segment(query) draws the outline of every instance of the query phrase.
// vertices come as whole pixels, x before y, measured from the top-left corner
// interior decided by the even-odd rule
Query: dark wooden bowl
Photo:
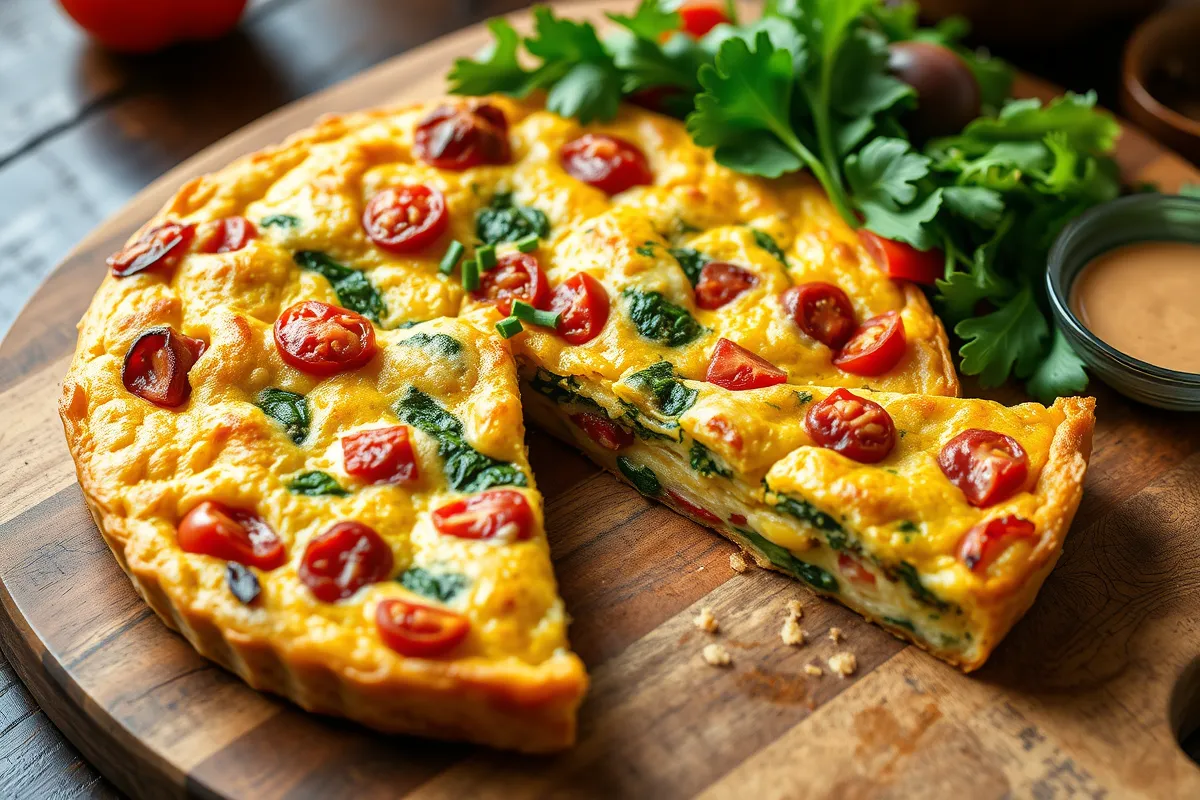
[[[1137,29],[1127,45],[1122,67],[1121,104],[1126,115],[1161,142],[1195,162],[1200,162],[1200,104],[1200,44],[1200,5],[1190,4],[1165,10],[1153,16]],[[1176,80],[1182,85],[1188,79],[1194,92],[1183,88],[1175,93],[1176,108],[1166,104],[1172,99],[1161,95],[1164,80]],[[1190,115],[1185,115],[1178,106],[1181,100],[1190,103]]]

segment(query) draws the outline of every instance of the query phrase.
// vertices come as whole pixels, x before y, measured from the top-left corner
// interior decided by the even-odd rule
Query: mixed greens
[[[803,170],[814,175],[846,222],[918,251],[938,252],[942,267],[931,289],[936,308],[961,340],[961,371],[992,387],[1016,375],[1039,400],[1081,391],[1088,381],[1081,361],[1049,322],[1042,278],[1050,245],[1065,224],[1087,208],[1116,196],[1121,191],[1112,154],[1119,128],[1113,119],[1094,107],[1095,96],[1067,94],[1051,103],[1009,97],[1013,74],[1008,65],[960,45],[966,26],[954,19],[932,28],[919,28],[915,3],[884,4],[883,0],[767,0],[761,19],[739,22],[730,3],[725,22],[698,38],[682,33],[677,1],[642,0],[632,15],[608,14],[616,30],[602,38],[590,23],[558,18],[549,8],[535,7],[533,35],[522,37],[503,19],[489,21],[495,43],[476,59],[458,59],[449,77],[452,92],[475,95],[497,92],[520,97],[544,89],[549,110],[587,122],[612,119],[622,98],[683,118],[696,143],[713,148],[718,162],[739,172],[772,178]],[[653,297],[626,298],[647,329],[667,344],[683,344],[700,332],[695,324]]]

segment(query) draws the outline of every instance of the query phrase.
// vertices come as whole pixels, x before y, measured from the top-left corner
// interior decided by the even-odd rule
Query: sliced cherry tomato
[[[213,501],[204,501],[187,513],[178,525],[177,540],[180,548],[186,552],[209,556],[265,570],[275,569],[286,561],[284,544],[263,518],[248,510],[231,508]]]
[[[502,111],[488,102],[464,106],[441,105],[428,114],[418,125],[415,134],[415,151],[418,158],[436,168],[460,171],[483,164],[507,164],[511,158],[511,149],[508,138],[508,122]]]
[[[847,553],[841,552],[838,557],[838,568],[847,579],[855,583],[872,586],[876,585],[877,577],[858,561]]]
[[[191,389],[187,374],[206,349],[205,342],[183,335],[167,325],[146,330],[139,335],[130,346],[122,365],[122,383],[128,391],[149,402],[165,408],[179,407],[188,399]]]
[[[861,463],[876,463],[886,458],[896,443],[896,433],[893,420],[884,408],[873,401],[856,396],[844,388],[837,388],[823,400],[811,406],[805,417],[806,430],[815,443]]]
[[[1033,522],[1015,515],[1005,515],[978,524],[970,529],[959,542],[958,553],[959,560],[972,572],[985,572],[1011,541],[1017,538],[1033,538],[1036,534],[1036,527]]]
[[[369,238],[379,247],[390,252],[403,254],[418,251],[438,239],[446,230],[448,223],[445,198],[439,190],[425,185],[418,184],[386,188],[374,195],[364,208],[362,224]]]
[[[756,285],[758,280],[754,274],[738,266],[723,262],[709,262],[702,268],[695,290],[696,303],[699,308],[713,310],[724,306],[749,289]]]
[[[606,449],[613,451],[618,451],[634,442],[634,434],[626,428],[614,422],[606,416],[590,413],[571,414],[570,419],[587,434],[590,439]]]
[[[667,490],[667,493],[672,502],[684,513],[697,519],[701,520],[710,525],[718,525],[722,523],[721,518],[715,514],[690,502],[682,496],[672,490]]]
[[[492,302],[503,316],[510,315],[513,300],[521,300],[539,309],[546,309],[550,295],[548,281],[534,256],[517,252],[501,256],[494,268],[481,274],[479,288],[471,293],[474,299],[483,302]]]
[[[176,266],[193,240],[195,233],[195,225],[169,222],[149,230],[136,241],[109,257],[106,261],[115,277],[124,278],[160,266],[169,269]]]
[[[1028,457],[1021,445],[1014,438],[993,431],[978,429],[967,429],[946,443],[938,455],[939,466],[948,479],[961,490],[969,503],[977,507],[987,507],[1006,500],[1022,488],[1028,475]]]
[[[533,512],[524,494],[510,489],[495,489],[459,500],[435,510],[432,514],[432,520],[435,527],[441,534],[468,539],[489,539],[498,538],[508,541],[521,541],[529,538],[532,532]]]
[[[354,312],[318,301],[310,300],[295,304],[284,311],[276,321],[274,327],[274,338],[281,357],[288,364],[309,374],[325,376],[365,366],[377,352],[374,328],[368,319]]]
[[[197,234],[196,251],[206,253],[224,253],[237,251],[245,247],[248,242],[257,237],[257,230],[253,223],[244,217],[238,216],[231,216],[200,225]]]
[[[341,437],[345,471],[352,476],[376,483],[410,483],[418,480],[418,468],[407,428],[403,426],[366,429]]]
[[[345,521],[336,524],[308,543],[298,571],[298,577],[320,601],[330,603],[349,597],[366,585],[388,579],[393,566],[393,553],[386,543],[370,526],[354,521]]]
[[[943,276],[945,267],[945,257],[941,250],[935,249],[921,251],[905,243],[886,239],[864,228],[859,230],[859,238],[873,259],[888,276],[894,279],[902,279],[928,285],[932,285]]]
[[[735,450],[741,450],[743,446],[743,441],[741,436],[733,424],[721,416],[713,416],[706,422],[706,427]]]
[[[595,338],[606,324],[610,309],[609,295],[601,283],[586,272],[580,272],[557,287],[554,291],[549,303],[549,309],[561,314],[557,333],[570,344],[581,345]]]
[[[560,154],[560,160],[564,169],[573,177],[610,195],[622,192],[634,186],[652,184],[653,176],[643,153],[637,146],[621,138],[600,134],[585,134],[563,145]]]
[[[381,600],[376,609],[376,624],[382,639],[387,646],[402,655],[410,657],[432,657],[440,655],[452,649],[462,642],[469,630],[469,621],[461,615],[444,609],[431,607],[393,598]]]
[[[157,0],[61,0],[61,4],[70,16],[93,37],[106,47],[120,52],[142,53],[155,51],[181,40],[207,40],[223,35],[235,27],[248,0],[192,0],[188,2],[161,2]]]
[[[747,523],[747,518],[743,515],[734,513],[730,515],[729,519],[730,523],[736,525],[745,526]]]
[[[708,366],[705,381],[732,391],[740,391],[761,388],[785,383],[787,379],[786,373],[750,351],[727,339],[721,337],[714,349]]]
[[[703,37],[719,24],[731,22],[723,3],[712,0],[689,0],[680,5],[677,10],[681,19],[681,31],[694,38],[699,39]]]
[[[830,283],[812,282],[790,288],[782,296],[783,305],[795,322],[806,334],[834,350],[840,348],[853,334],[856,324],[856,317],[850,301],[844,291]]]
[[[906,347],[906,336],[903,321],[897,312],[891,311],[866,320],[833,358],[833,364],[843,371],[862,376],[878,376],[893,368],[903,357]]]

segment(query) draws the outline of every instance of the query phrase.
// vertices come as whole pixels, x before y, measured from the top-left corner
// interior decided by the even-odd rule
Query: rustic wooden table
[[[180,47],[160,55],[138,58],[114,57],[95,47],[48,0],[4,0],[0,5],[0,287],[0,334],[4,333],[30,293],[75,243],[158,175],[211,143],[273,109],[336,82],[386,58],[485,17],[527,5],[521,0],[253,0],[237,33],[216,43]],[[120,794],[82,758],[47,719],[0,654],[0,798],[115,797]],[[1086,41],[1045,51],[1004,49],[1003,54],[1029,71],[1075,89],[1098,88],[1106,105],[1115,103],[1119,50],[1130,23],[1122,23],[1088,36]]]

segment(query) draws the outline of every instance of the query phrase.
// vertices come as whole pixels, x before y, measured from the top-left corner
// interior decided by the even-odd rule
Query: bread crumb
[[[694,619],[694,623],[697,628],[707,633],[715,633],[719,630],[719,625],[710,607],[702,607],[698,615]]]
[[[705,646],[702,652],[702,656],[706,663],[712,666],[722,667],[730,665],[732,660],[731,657],[724,647],[716,643]]]
[[[787,611],[790,616],[797,619],[801,617],[803,613],[801,602],[798,600],[792,599],[787,602]]]
[[[840,628],[835,627],[831,627],[828,632],[829,639],[835,643],[841,642],[843,638]]]
[[[702,571],[706,568],[702,565],[697,568],[697,571]]]
[[[747,571],[748,565],[742,553],[740,552],[735,552],[729,556],[729,563],[730,567],[734,572],[743,573]]]
[[[845,652],[834,654],[827,662],[830,669],[841,677],[846,677],[851,675],[857,670],[857,660],[853,653]]]
[[[804,671],[809,675],[818,677],[823,675],[823,671],[820,667],[813,664],[806,664],[804,667]]]
[[[805,643],[805,633],[800,627],[796,617],[790,615],[785,621],[781,630],[781,638],[785,645],[794,646],[798,646]]]

